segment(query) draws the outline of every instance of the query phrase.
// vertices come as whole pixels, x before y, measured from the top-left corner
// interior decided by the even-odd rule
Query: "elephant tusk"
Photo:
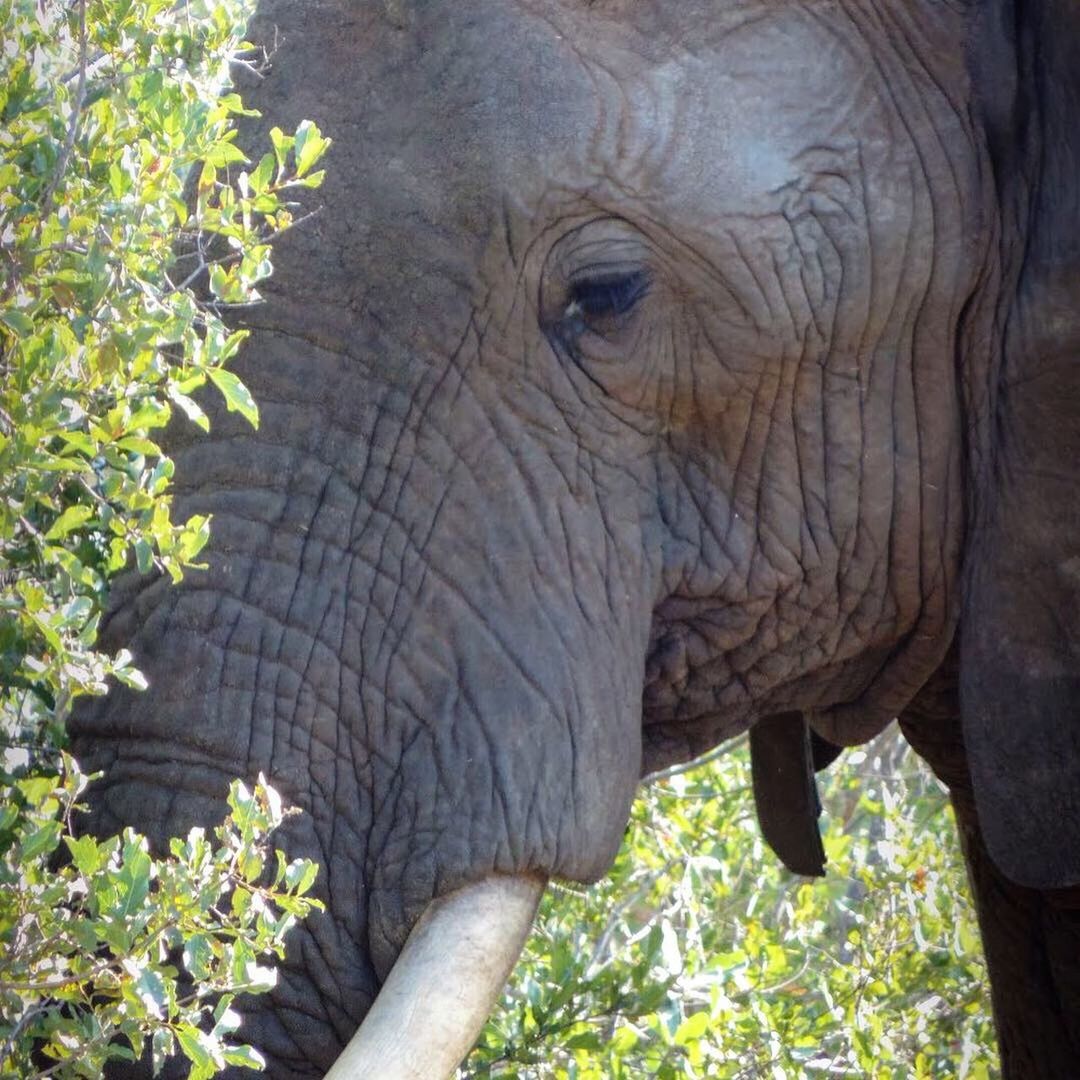
[[[365,1019],[327,1075],[325,1080],[446,1080],[473,1046],[524,946],[546,882],[536,877],[492,876],[435,900],[420,917]]]

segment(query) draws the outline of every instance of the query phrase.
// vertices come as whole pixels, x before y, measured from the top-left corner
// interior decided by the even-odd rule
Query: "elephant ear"
[[[979,819],[989,853],[1001,872],[1018,884],[1051,889],[1080,884],[1080,130],[1074,108],[1080,97],[1080,11],[1067,0],[1027,0],[1010,8],[1009,18],[1020,24],[1013,41],[1017,91],[1011,111],[993,106],[985,119],[1004,219],[1005,254],[1023,253],[1010,276],[1017,283],[1000,360],[982,408],[985,436],[974,440],[975,501],[968,532],[966,586],[960,629],[960,695],[963,730]],[[1004,46],[997,39],[987,45],[986,71],[973,77],[1000,87]]]
[[[1078,583],[1069,579],[1080,574],[1080,521],[1074,504],[1059,503],[1069,526],[1038,527],[1039,518],[1053,502],[1040,502],[1050,492],[1041,484],[1007,500],[1014,524],[999,523],[973,539],[974,546],[993,549],[980,554],[963,616],[960,691],[963,731],[979,820],[988,851],[1001,872],[1017,884],[1043,889],[1080,885],[1080,628]]]

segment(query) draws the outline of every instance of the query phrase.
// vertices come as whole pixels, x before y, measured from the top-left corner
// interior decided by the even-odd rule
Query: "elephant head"
[[[219,815],[228,779],[262,772],[302,812],[284,827],[289,852],[317,858],[326,913],[297,931],[270,1003],[252,1002],[245,1029],[281,1076],[320,1075],[370,1009],[423,913],[482,881],[596,880],[611,865],[641,776],[697,755],[765,718],[796,712],[833,745],[863,742],[906,708],[959,640],[965,735],[986,842],[1004,870],[1021,884],[1051,887],[1080,882],[1077,487],[1080,435],[1077,260],[1080,159],[1066,104],[1077,97],[1077,17],[1059,0],[1017,5],[909,0],[766,4],[751,0],[264,1],[251,35],[284,38],[270,74],[246,95],[263,113],[246,137],[311,116],[335,139],[318,215],[281,241],[265,305],[241,315],[252,334],[235,365],[262,407],[260,430],[215,413],[209,438],[173,432],[178,511],[214,514],[207,569],[176,586],[134,577],[118,586],[104,641],[132,646],[151,693],[118,692],[75,718],[76,749],[104,778],[94,793],[94,829],[134,823],[158,840]]]

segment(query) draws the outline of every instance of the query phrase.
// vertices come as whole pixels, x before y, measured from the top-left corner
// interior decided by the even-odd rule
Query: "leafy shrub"
[[[548,889],[534,933],[496,1016],[459,1075],[463,1077],[572,1078],[576,1080],[631,1080],[638,1077],[795,1080],[818,1076],[906,1080],[946,1076],[979,1080],[998,1075],[987,978],[950,806],[944,792],[892,731],[864,750],[849,751],[821,778],[828,877],[813,882],[786,872],[761,839],[754,815],[748,753],[742,745],[645,789],[635,805],[630,830],[610,878],[587,890]]]
[[[258,59],[241,38],[252,5],[246,0],[72,0],[0,0],[0,396],[0,736],[6,746],[0,780],[0,1071],[8,1075],[99,1076],[108,1056],[133,1056],[148,1037],[157,1059],[177,1045],[193,1061],[192,1077],[211,1076],[228,1061],[255,1064],[258,1055],[227,1040],[235,1023],[231,995],[266,989],[273,979],[256,957],[281,950],[286,929],[310,910],[311,863],[278,864],[263,878],[268,835],[285,813],[271,790],[233,785],[229,816],[212,842],[198,831],[173,843],[169,858],[154,859],[133,831],[103,843],[74,837],[71,821],[86,779],[63,752],[65,720],[78,697],[105,692],[108,677],[142,688],[129,654],[105,655],[94,644],[109,578],[129,562],[180,578],[206,543],[210,522],[202,516],[174,523],[169,488],[173,465],[156,438],[176,409],[205,430],[209,422],[193,395],[208,383],[255,425],[259,412],[241,381],[225,366],[245,337],[222,322],[227,306],[257,302],[274,237],[295,223],[290,190],[318,186],[323,174],[312,170],[329,142],[307,121],[291,136],[275,130],[271,147],[253,169],[235,144],[234,118],[246,112],[236,93],[222,93],[230,63],[254,64]],[[195,986],[179,982],[173,954],[181,954]],[[56,869],[59,849],[71,860]]]

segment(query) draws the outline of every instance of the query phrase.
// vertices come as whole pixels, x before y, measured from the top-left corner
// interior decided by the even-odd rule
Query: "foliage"
[[[144,682],[124,650],[112,657],[94,649],[108,578],[129,562],[179,578],[197,559],[211,524],[201,516],[174,523],[169,490],[173,466],[157,439],[175,409],[205,430],[209,421],[193,395],[210,384],[255,425],[258,411],[242,382],[226,366],[245,335],[228,330],[222,317],[227,307],[258,302],[257,283],[270,273],[270,242],[295,223],[290,191],[322,182],[314,167],[329,143],[309,121],[290,135],[274,130],[271,147],[253,169],[235,143],[235,117],[248,114],[236,93],[221,94],[230,62],[253,66],[257,59],[241,38],[251,0],[42,0],[0,0],[0,434],[0,734],[7,748],[0,783],[0,1071],[29,1075],[28,1046],[41,1035],[49,1075],[99,1075],[104,1055],[124,1052],[121,1032],[136,1045],[142,1032],[161,1050],[175,1037],[201,1077],[213,1074],[226,1053],[211,1040],[230,1029],[227,1003],[201,1035],[213,994],[266,986],[253,957],[279,948],[287,926],[306,911],[312,867],[280,867],[271,887],[253,887],[249,870],[262,863],[267,832],[281,818],[271,793],[233,791],[233,813],[213,847],[195,834],[174,846],[171,858],[154,860],[134,833],[101,845],[71,835],[72,810],[86,780],[62,753],[64,720],[79,696],[104,693],[109,676],[139,688]],[[180,992],[166,954],[178,947],[201,985]],[[50,870],[49,857],[66,849],[72,862]]]
[[[276,971],[257,962],[268,951],[282,957],[284,933],[312,907],[304,897],[318,870],[309,860],[287,863],[279,851],[270,884],[263,879],[269,853],[266,837],[284,818],[279,798],[262,783],[252,792],[235,780],[229,795],[230,815],[214,832],[218,843],[212,846],[201,828],[170,842],[171,859],[153,859],[145,839],[129,829],[101,843],[90,836],[74,837],[66,826],[86,779],[69,759],[59,781],[39,775],[15,781],[19,803],[5,808],[5,856],[0,872],[6,898],[0,910],[0,929],[8,949],[0,978],[5,1068],[21,1067],[26,1076],[35,1051],[49,1075],[99,1078],[107,1058],[138,1058],[149,1035],[155,1066],[179,1048],[192,1062],[190,1078],[202,1080],[230,1064],[258,1067],[262,1058],[253,1048],[228,1041],[240,1021],[231,1003],[238,992],[261,993],[275,985]],[[52,870],[46,861],[62,841],[71,859],[63,868]],[[190,981],[181,978],[176,961],[181,961]]]
[[[954,1076],[974,1080],[998,1075],[986,974],[948,799],[896,735],[891,732],[865,750],[850,751],[822,777],[827,878],[816,882],[790,875],[762,842],[754,816],[747,751],[742,747],[646,788],[635,806],[630,831],[610,878],[582,893],[550,889],[515,979],[460,1076],[538,1078],[735,1078],[871,1077],[877,1080]]]

